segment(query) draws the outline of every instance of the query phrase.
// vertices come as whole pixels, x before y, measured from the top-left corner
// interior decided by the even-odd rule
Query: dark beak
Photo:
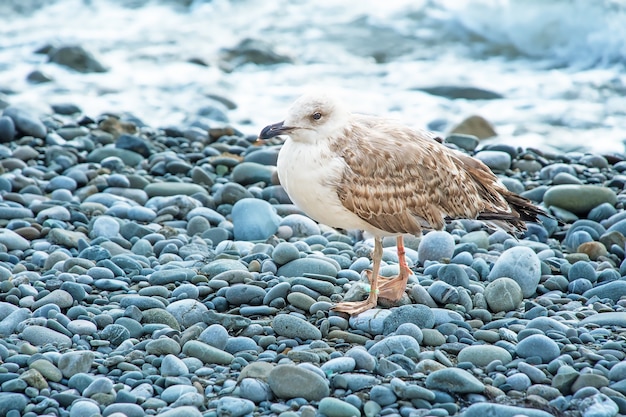
[[[284,122],[280,122],[271,125],[265,126],[260,133],[258,139],[263,140],[267,140],[279,135],[287,133],[292,129],[290,127],[284,126]]]

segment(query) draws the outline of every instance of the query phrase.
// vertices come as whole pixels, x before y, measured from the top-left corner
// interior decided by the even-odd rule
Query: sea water
[[[177,1],[69,0],[45,1],[3,0],[0,6],[0,89],[9,103],[22,105],[46,114],[50,104],[68,102],[79,105],[91,118],[106,112],[130,112],[151,126],[168,126],[191,121],[203,107],[217,104],[211,95],[223,96],[238,106],[227,111],[228,120],[248,134],[255,134],[264,126],[282,119],[290,102],[308,88],[324,88],[335,91],[356,111],[394,118],[414,127],[432,127],[444,133],[467,116],[479,114],[491,122],[500,136],[494,140],[519,146],[600,152],[624,152],[626,135],[626,0],[279,0],[267,1],[249,0]],[[233,47],[246,38],[264,40],[280,53],[290,56],[294,63],[265,66],[248,64],[227,72],[220,68],[220,50]],[[80,44],[108,68],[108,72],[82,74],[48,62],[46,55],[34,53],[44,45]],[[434,86],[477,87],[498,93],[504,98],[493,100],[450,99],[421,92],[421,88]],[[54,79],[49,83],[29,84],[25,76],[37,69]],[[206,67],[188,61],[195,58],[208,63]]]

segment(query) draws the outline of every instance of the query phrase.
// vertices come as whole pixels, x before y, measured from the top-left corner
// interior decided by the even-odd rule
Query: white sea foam
[[[227,115],[250,135],[281,117],[287,105],[309,85],[325,84],[342,92],[356,111],[386,115],[420,127],[436,121],[445,128],[471,114],[479,113],[494,123],[502,141],[523,146],[549,146],[623,152],[626,135],[626,76],[623,71],[626,55],[625,1],[542,0],[347,0],[291,1],[219,0],[194,2],[189,8],[149,1],[137,8],[124,7],[120,1],[61,0],[31,13],[0,17],[0,87],[14,91],[7,100],[44,108],[50,103],[74,102],[92,117],[107,111],[130,111],[150,125],[163,126],[194,118],[202,107],[215,104],[210,94],[224,95],[239,105]],[[233,46],[245,38],[264,39],[295,59],[295,63],[268,67],[247,65],[227,74],[218,68],[219,49]],[[36,55],[32,51],[46,44],[79,43],[110,69],[107,73],[79,74],[47,62],[45,55]],[[450,100],[420,92],[419,87],[452,85],[480,87],[500,93],[505,99],[490,101]],[[52,83],[28,85],[26,75],[37,68],[54,78]],[[191,58],[200,58],[209,63],[209,68],[187,62]]]

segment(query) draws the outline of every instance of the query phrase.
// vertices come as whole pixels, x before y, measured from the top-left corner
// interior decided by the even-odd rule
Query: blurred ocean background
[[[465,118],[476,113],[492,123],[499,136],[493,140],[519,146],[572,151],[625,152],[626,128],[626,0],[319,0],[315,1],[199,0],[3,0],[0,4],[0,103],[18,104],[48,114],[51,104],[74,103],[93,119],[105,112],[132,114],[150,126],[161,127],[208,119],[213,123],[230,122],[245,133],[256,134],[264,126],[282,119],[290,102],[307,88],[319,86],[337,91],[355,111],[388,116],[412,126],[445,132]],[[51,62],[53,51],[78,44],[102,67],[89,67],[83,72],[70,68],[61,61]]]

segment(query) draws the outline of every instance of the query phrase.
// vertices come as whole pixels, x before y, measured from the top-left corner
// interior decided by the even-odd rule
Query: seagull
[[[319,223],[342,229],[360,229],[374,236],[374,249],[372,253],[372,270],[367,272],[370,288],[367,300],[335,304],[332,310],[354,315],[376,307],[379,297],[395,303],[404,295],[411,271],[406,261],[403,234],[421,235],[424,230],[442,230],[451,219],[479,219],[509,232],[526,230],[525,222],[538,222],[538,216],[546,213],[526,199],[508,190],[485,164],[472,157],[452,149],[437,141],[435,135],[426,131],[413,129],[388,119],[367,115],[351,113],[342,102],[327,93],[313,92],[301,96],[291,106],[284,121],[266,126],[259,135],[261,141],[281,135],[287,136],[278,156],[277,169],[280,182],[294,204]],[[378,277],[383,251],[382,238],[395,235],[400,275],[390,278]]]

